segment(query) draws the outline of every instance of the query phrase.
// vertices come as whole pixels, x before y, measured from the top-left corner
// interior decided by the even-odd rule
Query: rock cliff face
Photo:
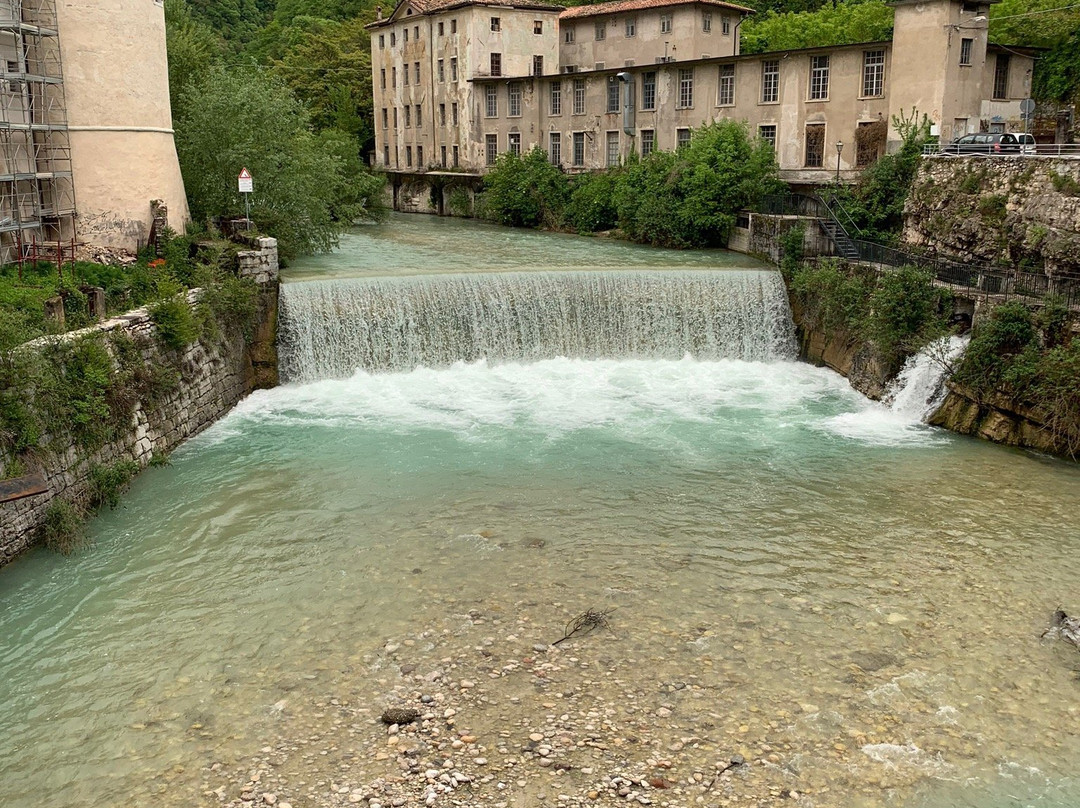
[[[882,358],[873,344],[841,332],[829,332],[815,325],[810,324],[799,304],[793,299],[791,304],[799,342],[801,359],[815,365],[825,366],[846,377],[853,388],[874,400],[880,400],[884,395],[892,374],[889,366]]]
[[[905,229],[902,238],[908,245],[931,254],[976,263],[997,263],[1050,274],[1080,273],[1080,161],[1040,157],[962,157],[924,159],[905,206]]]
[[[1047,414],[1037,406],[996,395],[981,400],[961,386],[949,383],[949,392],[943,404],[929,421],[931,425],[940,426],[961,434],[975,436],[997,443],[1075,458],[1078,447],[1070,446],[1065,436],[1054,429]]]

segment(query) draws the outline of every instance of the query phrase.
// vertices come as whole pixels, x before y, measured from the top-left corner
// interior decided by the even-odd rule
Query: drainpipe
[[[736,23],[733,30],[733,51],[732,56],[737,56],[741,50],[739,46],[739,27],[748,15],[740,15],[739,19]]]

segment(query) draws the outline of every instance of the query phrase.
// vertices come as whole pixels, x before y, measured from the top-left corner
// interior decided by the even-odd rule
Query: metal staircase
[[[827,195],[822,194],[817,197],[822,204],[827,215],[818,219],[819,225],[832,242],[836,251],[837,255],[847,260],[857,261],[861,257],[859,248],[852,236],[851,232],[861,236],[860,230],[840,203],[836,196],[831,194]],[[846,221],[847,226],[843,223],[842,219]]]

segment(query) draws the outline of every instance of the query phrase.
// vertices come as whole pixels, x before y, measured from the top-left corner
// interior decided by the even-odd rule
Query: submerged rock
[[[382,722],[389,725],[402,725],[410,723],[417,720],[420,716],[419,711],[413,708],[401,707],[388,707],[383,712],[381,718]]]

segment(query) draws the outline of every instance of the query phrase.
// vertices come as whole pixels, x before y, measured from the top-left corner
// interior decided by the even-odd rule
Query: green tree
[[[1047,50],[1036,59],[1032,88],[1033,95],[1040,100],[1063,103],[1080,100],[1080,8],[1058,0],[1004,0],[990,9],[989,35],[992,42],[1005,45],[1038,47]]]
[[[222,215],[243,213],[244,205],[236,186],[236,177],[242,167],[249,167],[255,178],[255,192],[251,198],[253,219],[261,229],[278,238],[284,256],[331,249],[339,234],[352,220],[349,215],[363,212],[352,205],[335,213],[335,191],[343,187],[346,169],[342,159],[323,149],[310,128],[307,113],[286,86],[252,65],[242,69],[212,68],[199,83],[186,87],[179,103],[176,142],[193,216],[197,220]]]
[[[484,179],[484,205],[489,218],[506,225],[532,227],[557,225],[560,221],[569,193],[569,186],[565,175],[548,161],[546,152],[536,146],[522,158],[510,152],[502,154]]]
[[[741,27],[741,52],[745,54],[890,40],[892,35],[893,9],[883,0],[850,0],[821,5],[817,8],[799,9],[799,3],[781,3],[778,10],[748,18]]]

